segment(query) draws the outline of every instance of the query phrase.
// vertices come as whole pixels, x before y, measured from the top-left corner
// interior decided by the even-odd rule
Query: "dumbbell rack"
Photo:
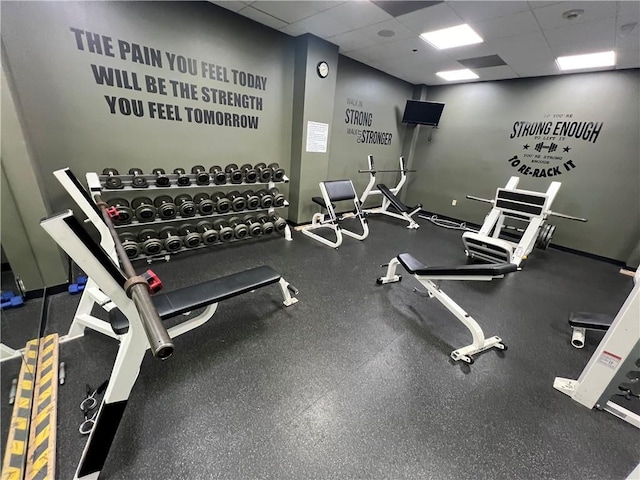
[[[135,193],[141,196],[154,197],[153,193],[182,192],[187,192],[196,190],[208,192],[229,189],[245,190],[260,187],[270,189],[289,182],[289,178],[285,175],[282,181],[259,182],[247,183],[231,183],[229,177],[226,183],[220,184],[211,183],[207,185],[196,185],[196,174],[164,174],[170,181],[170,185],[165,187],[155,186],[156,174],[140,175],[147,180],[148,187],[144,188],[132,187],[133,175],[118,175],[122,182],[123,188],[113,189],[106,188],[105,183],[109,176],[89,171],[86,175],[87,184],[91,192],[99,192],[107,200],[109,196],[119,195],[123,193],[131,194]],[[199,221],[250,214],[257,214],[261,212],[272,214],[275,210],[288,207],[289,203],[285,200],[284,205],[265,208],[249,209],[204,215],[198,214],[189,217],[177,216],[171,219],[156,218],[151,221],[140,221],[134,218],[130,223],[115,225],[116,229],[125,231],[129,228],[151,228],[155,225],[164,224],[169,224],[178,222],[195,224]],[[228,241],[219,240],[212,244],[201,244],[195,247],[183,247],[171,252],[164,250],[160,253],[155,255],[149,255],[142,253],[131,259],[132,261],[145,260],[149,263],[155,260],[169,260],[172,255],[211,247],[215,248],[223,245],[257,238],[257,236],[248,236],[241,239],[234,238]],[[177,178],[186,176],[190,179],[190,185],[181,186],[177,184]],[[288,224],[283,230],[285,240],[292,241],[291,229]]]

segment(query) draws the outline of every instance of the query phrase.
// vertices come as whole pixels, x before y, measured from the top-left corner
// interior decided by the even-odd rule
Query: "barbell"
[[[583,222],[587,222],[588,219],[552,211],[548,209],[545,213],[548,215],[554,216],[567,219],[572,220]],[[471,195],[466,195],[466,198],[469,199],[486,203],[494,204],[496,202],[492,199],[489,199],[478,197]]]

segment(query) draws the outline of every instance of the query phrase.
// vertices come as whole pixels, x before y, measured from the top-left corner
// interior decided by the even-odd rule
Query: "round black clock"
[[[326,78],[328,76],[329,72],[329,66],[327,62],[326,61],[322,61],[317,64],[317,71],[318,75],[322,78]]]

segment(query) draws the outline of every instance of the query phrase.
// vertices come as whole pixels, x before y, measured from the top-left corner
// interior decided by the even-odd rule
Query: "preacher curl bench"
[[[296,303],[297,299],[289,294],[296,291],[270,266],[262,266],[164,294],[147,295],[141,307],[139,298],[130,294],[140,281],[132,282],[132,277],[122,271],[112,250],[105,250],[104,246],[112,247],[115,241],[113,237],[110,244],[103,235],[100,244],[96,243],[69,210],[61,214],[42,220],[41,225],[58,244],[90,278],[91,288],[98,290],[108,306],[114,336],[120,340],[120,346],[103,400],[95,419],[95,423],[84,450],[74,479],[97,479],[103,467],[137,377],[146,350],[150,348],[155,357],[162,359],[168,358],[173,352],[172,339],[202,325],[212,317],[216,310],[218,302],[274,284],[278,284],[286,306]],[[80,197],[74,197],[84,209],[91,204],[94,210],[89,219],[92,223],[101,222],[98,229],[102,234],[108,226],[97,214],[97,206],[83,200],[90,200],[89,195],[69,170],[56,172],[73,184]],[[162,321],[204,307],[204,312],[168,329],[163,326]],[[85,327],[95,328],[96,318],[92,321],[79,326],[83,331]],[[157,321],[149,321],[149,317],[154,317]]]
[[[486,338],[479,324],[453,300],[436,285],[432,280],[464,280],[489,281],[495,278],[502,278],[507,273],[517,271],[517,266],[513,264],[468,265],[449,267],[429,267],[424,265],[418,260],[408,253],[402,253],[389,262],[386,275],[377,279],[379,285],[401,281],[401,276],[396,274],[396,270],[399,264],[425,287],[428,297],[434,297],[439,301],[468,328],[472,335],[473,341],[470,345],[456,349],[449,355],[456,361],[463,361],[469,364],[474,362],[472,356],[490,348],[497,348],[501,350],[507,350],[507,346],[503,343],[501,338],[497,336]]]

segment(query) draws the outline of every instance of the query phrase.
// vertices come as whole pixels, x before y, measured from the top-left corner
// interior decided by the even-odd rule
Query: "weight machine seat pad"
[[[327,207],[326,205],[323,197],[314,196],[313,198],[312,196],[312,201],[322,207],[326,209]],[[335,206],[332,202],[331,206],[335,209]]]
[[[430,276],[497,276],[516,271],[517,265],[509,263],[478,265],[444,266],[429,267],[424,265],[409,253],[403,253],[398,255],[397,259],[408,272],[415,275]]]
[[[381,193],[388,199],[391,204],[398,212],[405,213],[411,212],[421,208],[423,206],[419,204],[413,207],[408,207],[397,198],[386,185],[382,184],[377,184],[376,186]]]
[[[151,297],[161,319],[165,320],[217,302],[231,298],[271,284],[277,283],[282,276],[269,266],[261,266],[252,269],[215,279],[192,286],[187,287],[163,294],[155,295]],[[122,334],[128,331],[129,321],[120,310],[116,308],[109,311],[109,319],[115,334]]]
[[[337,201],[350,200],[357,198],[357,196],[351,180],[333,180],[323,182],[328,195],[329,199],[332,203]]]
[[[571,312],[568,322],[571,327],[583,328],[597,330],[608,330],[614,319],[611,315],[599,313],[583,312]]]

